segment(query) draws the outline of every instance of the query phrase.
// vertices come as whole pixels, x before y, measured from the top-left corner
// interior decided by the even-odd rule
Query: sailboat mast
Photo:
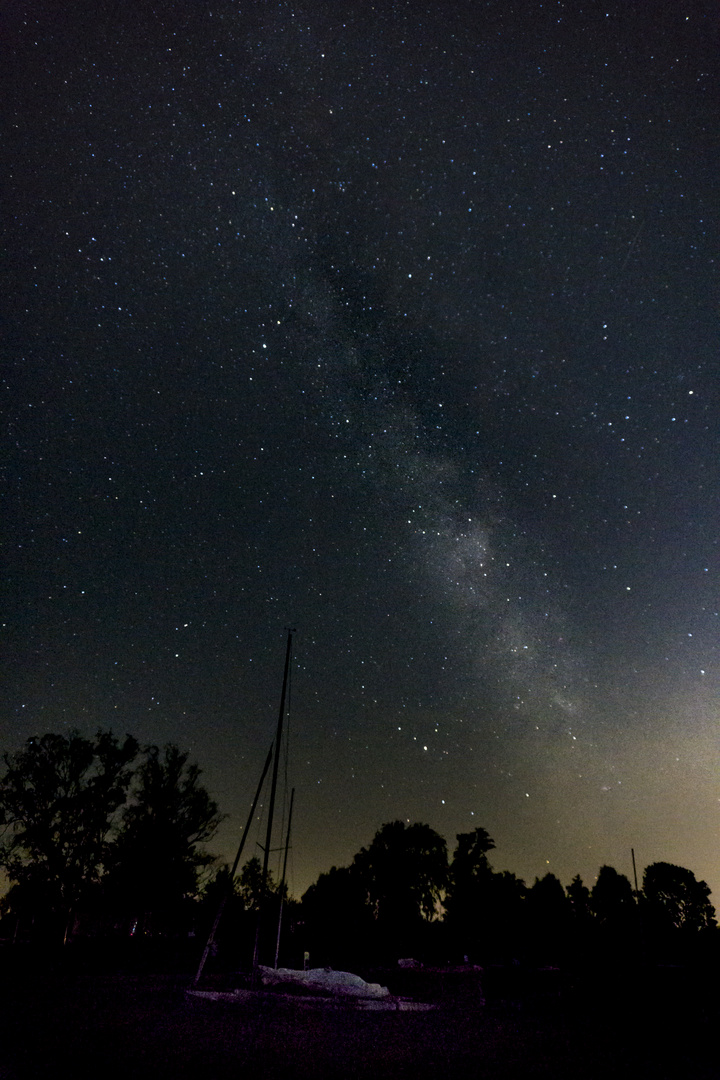
[[[278,773],[285,706],[290,666],[293,629],[288,629],[285,663],[276,736],[274,746],[273,768],[265,845],[261,883],[260,908],[256,938],[253,968],[256,968],[259,958],[260,932],[263,911],[267,894],[268,867],[271,847],[273,820],[277,786]]]
[[[291,792],[284,855],[282,874],[279,893],[280,897],[274,967],[277,969],[278,965],[283,912],[285,892],[288,852],[290,844],[295,787]]]
[[[226,887],[222,895],[216,916],[212,927],[194,979],[193,986],[197,986],[201,978],[206,961],[212,949],[219,925],[227,902],[234,889],[235,876],[240,859],[255,812],[267,771],[270,765],[274,748],[270,747],[247,821],[235,858],[234,862],[229,874]]]

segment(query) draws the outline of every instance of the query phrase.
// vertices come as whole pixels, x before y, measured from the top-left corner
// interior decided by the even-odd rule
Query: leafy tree
[[[491,959],[508,961],[517,957],[522,940],[522,935],[525,918],[526,900],[528,891],[524,881],[509,871],[493,872],[488,910],[488,952]]]
[[[215,914],[220,903],[224,900],[236,900],[244,907],[238,895],[238,883],[237,878],[231,880],[231,867],[224,861],[216,867],[214,872],[202,889],[202,899],[203,903],[209,911]]]
[[[561,883],[555,875],[549,872],[542,879],[536,878],[527,895],[527,908],[530,950],[539,962],[556,963],[563,959],[567,948],[572,913],[569,900]]]
[[[439,902],[447,883],[447,850],[445,840],[426,824],[416,823],[407,826],[401,820],[383,824],[368,848],[362,848],[355,857],[354,864],[367,889],[369,900],[378,918],[386,917],[397,910],[408,916],[418,914],[428,919],[436,917]]]
[[[86,738],[74,730],[67,735],[49,733],[28,739],[22,750],[4,755],[6,770],[0,781],[0,823],[4,835],[0,850],[0,861],[13,885],[5,901],[5,907],[19,915],[27,914],[39,921],[62,926],[67,937],[71,916],[99,882],[110,849],[108,838],[117,809],[124,802],[131,777],[131,765],[137,754],[137,742],[128,735],[120,742],[110,731],[98,731],[94,738]]]
[[[592,890],[590,899],[592,911],[600,924],[613,929],[627,923],[635,912],[635,902],[631,885],[629,879],[611,866],[603,865],[600,869],[597,880]]]
[[[485,829],[479,827],[468,833],[457,834],[457,844],[450,868],[450,882],[445,905],[447,913],[446,918],[450,950],[458,957],[467,956],[483,962],[505,961],[517,957],[521,947],[526,908],[526,888],[524,882],[509,871],[494,872],[486,855],[495,848],[494,842]]]
[[[686,933],[707,930],[716,926],[714,908],[709,899],[710,889],[705,881],[698,881],[689,869],[663,862],[658,862],[646,867],[643,878],[643,894],[652,918],[661,928],[678,930]]]
[[[584,884],[579,874],[573,878],[571,883],[566,887],[566,891],[574,919],[577,923],[582,924],[588,923],[592,915],[590,903],[590,891]]]
[[[361,881],[381,936],[383,949],[388,953],[400,955],[415,950],[420,941],[422,924],[437,918],[442,896],[448,881],[447,849],[445,840],[426,824],[416,823],[407,826],[401,820],[383,824],[368,848],[362,848],[355,857],[353,866]]]
[[[231,879],[231,867],[225,863],[219,866],[202,890],[200,929],[202,939],[206,940],[221,907],[223,916],[215,930],[210,964],[228,966],[235,970],[249,965],[252,961],[261,893],[262,869],[259,859],[255,856],[246,862],[240,874]],[[276,931],[277,923],[277,904],[278,892],[270,873],[267,885],[276,916],[270,921]]]
[[[237,882],[236,889],[238,895],[243,902],[245,909],[249,911],[258,911],[263,898],[262,887],[262,865],[258,856],[253,856],[244,865]],[[266,885],[266,893],[268,897],[279,893],[279,887],[273,879],[272,871],[268,870]]]
[[[496,846],[485,829],[479,827],[471,832],[456,835],[457,844],[450,867],[448,892],[444,904],[446,911],[446,921],[452,948],[461,955],[470,954],[476,955],[491,932],[493,897],[493,873],[486,854]]]
[[[484,828],[478,827],[471,832],[456,834],[457,846],[454,853],[450,873],[450,877],[453,888],[469,887],[473,882],[484,882],[491,870],[487,857],[487,853],[495,848],[495,843]]]
[[[199,884],[199,872],[213,861],[213,857],[201,848],[214,834],[221,819],[217,805],[200,782],[201,771],[198,765],[188,763],[189,755],[171,743],[161,751],[157,746],[148,746],[143,750],[144,758],[137,772],[130,802],[123,811],[121,827],[113,852],[113,863],[107,884],[111,903],[136,919],[141,919],[144,932],[172,928],[185,902],[196,897]]]
[[[593,928],[593,916],[590,898],[590,891],[584,884],[580,875],[576,875],[566,889],[571,915],[571,937],[576,959],[584,955],[592,940]]]
[[[593,916],[593,926],[588,938],[599,962],[616,962],[619,957],[637,956],[642,950],[642,929],[637,902],[629,879],[611,866],[602,865],[590,895],[590,905]]]
[[[333,867],[326,873],[321,874],[316,882],[303,894],[301,916],[304,928],[304,948],[309,951],[312,965],[330,964],[335,967],[352,967],[359,963],[366,963],[372,946],[373,916],[362,880],[355,867]]]

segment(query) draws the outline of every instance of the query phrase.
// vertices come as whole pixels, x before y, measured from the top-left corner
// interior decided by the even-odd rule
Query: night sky
[[[720,203],[720,19],[714,2],[360,2],[46,2],[5,3],[0,22],[6,165],[3,308],[7,452],[0,748],[13,751],[32,733],[103,728],[189,749],[227,817],[212,850],[232,858],[276,724],[287,626],[297,627],[290,707],[290,782],[297,787],[291,886],[297,896],[331,864],[346,864],[386,820],[425,821],[448,839],[482,825],[497,842],[492,862],[531,881],[550,870],[566,884],[578,871],[589,885],[604,862],[629,875],[658,859],[688,866],[720,895],[719,530],[720,456],[718,210]]]

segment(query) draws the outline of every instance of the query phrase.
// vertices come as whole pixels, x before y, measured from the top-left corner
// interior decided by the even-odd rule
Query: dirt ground
[[[431,1012],[371,1013],[309,1009],[285,1002],[244,1005],[187,998],[188,976],[53,974],[15,972],[2,980],[2,1021],[5,1033],[0,1044],[0,1080],[76,1078],[201,1078],[205,1080],[327,1077],[366,1078],[505,1077],[635,1077],[691,1077],[695,1080],[720,1079],[720,1052],[717,1048],[718,1001],[682,973],[651,973],[645,978],[572,981],[558,974],[523,981],[494,971],[482,976],[488,999],[484,1005],[474,982],[426,980],[424,997],[435,1000],[437,1008]],[[422,979],[411,988],[422,997]]]

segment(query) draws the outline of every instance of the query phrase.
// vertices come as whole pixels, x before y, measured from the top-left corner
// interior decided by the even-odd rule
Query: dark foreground
[[[284,1002],[250,1006],[188,999],[184,992],[190,980],[183,976],[58,974],[42,975],[36,970],[2,975],[2,1024],[5,1034],[0,1045],[0,1080],[55,1078],[201,1078],[205,1080],[302,1077],[432,1078],[452,1076],[473,1077],[691,1077],[695,1080],[720,1077],[718,990],[682,968],[568,977],[558,972],[487,971],[482,979],[489,1000],[482,1006],[473,980],[414,977],[415,984],[390,988],[437,1000],[437,1010],[423,1013],[363,1013],[309,1010]]]

